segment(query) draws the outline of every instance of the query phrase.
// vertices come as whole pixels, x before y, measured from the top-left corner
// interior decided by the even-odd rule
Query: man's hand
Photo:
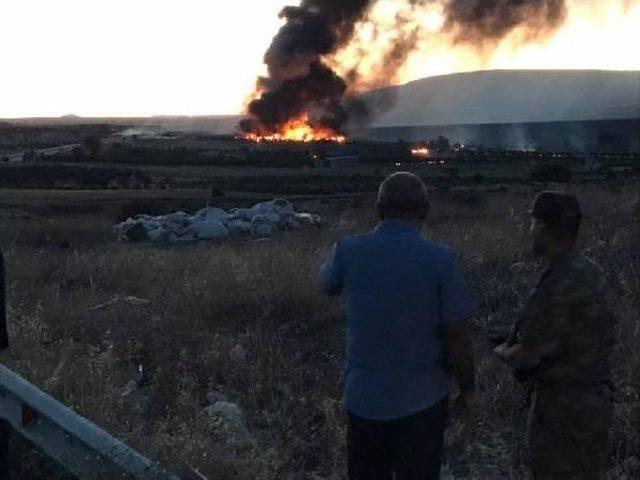
[[[507,343],[503,343],[494,348],[493,352],[497,355],[500,360],[505,363],[508,363],[513,353],[513,347],[510,347]]]
[[[495,347],[494,352],[500,360],[512,368],[516,380],[521,383],[528,381],[536,375],[540,366],[540,357],[533,354],[526,354],[518,344],[511,346],[505,343]]]

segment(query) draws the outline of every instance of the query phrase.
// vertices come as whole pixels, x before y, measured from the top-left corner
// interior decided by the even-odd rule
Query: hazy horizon
[[[28,116],[6,117],[0,117],[0,120],[10,121],[15,120],[44,119],[67,119],[72,120],[73,118],[84,119],[148,119],[157,118],[161,119],[180,118],[233,118],[242,117],[243,113],[189,115],[191,114],[165,114],[143,115],[127,115],[123,116],[109,115],[80,115],[70,112],[70,113],[54,116]],[[417,82],[428,79],[433,79],[441,77],[464,75],[487,72],[524,72],[528,71],[533,72],[597,72],[640,73],[640,69],[616,70],[592,69],[490,69],[486,70],[476,70],[465,72],[458,72],[450,74],[436,75],[413,80],[397,85],[392,88],[405,86]]]

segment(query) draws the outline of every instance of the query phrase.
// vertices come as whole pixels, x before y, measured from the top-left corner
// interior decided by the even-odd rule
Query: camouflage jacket
[[[521,377],[534,378],[537,383],[555,383],[579,385],[591,385],[606,381],[610,378],[609,356],[614,340],[614,320],[610,306],[610,289],[602,269],[590,259],[577,253],[570,253],[552,264],[540,279],[517,318],[513,340],[515,348],[512,356],[508,361]]]

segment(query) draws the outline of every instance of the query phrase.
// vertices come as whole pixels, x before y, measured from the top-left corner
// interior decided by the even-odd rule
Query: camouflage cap
[[[575,225],[575,222],[580,220],[582,216],[581,211],[580,204],[576,196],[560,192],[550,191],[543,191],[538,194],[533,204],[533,209],[529,212],[533,217],[542,221],[547,225],[551,227],[557,227],[565,225]]]

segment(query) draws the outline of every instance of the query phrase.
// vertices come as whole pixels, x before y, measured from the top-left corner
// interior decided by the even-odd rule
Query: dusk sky
[[[180,0],[1,0],[0,5],[0,117],[53,116],[72,114],[87,116],[204,115],[241,113],[246,99],[253,89],[256,77],[265,70],[261,58],[281,24],[277,12],[291,0]],[[444,49],[432,44],[426,45],[412,56],[400,75],[401,82],[432,75],[489,68],[563,68],[640,70],[640,57],[635,46],[640,44],[640,1],[630,0],[609,1],[573,0],[568,23],[544,42],[515,49],[507,44],[483,61],[467,51]]]

